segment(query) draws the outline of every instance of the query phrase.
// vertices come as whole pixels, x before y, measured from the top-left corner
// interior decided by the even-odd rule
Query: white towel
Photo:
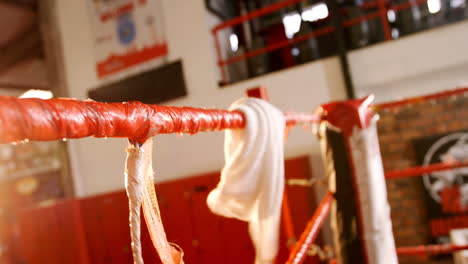
[[[285,124],[284,114],[266,101],[253,98],[242,98],[231,105],[230,110],[238,110],[244,113],[247,121],[245,129],[227,130],[225,136],[225,165],[221,173],[221,178],[219,184],[208,196],[207,203],[212,212],[227,217],[235,218],[249,222],[249,232],[256,251],[256,264],[269,264],[273,263],[278,251],[278,246],[281,210],[284,186],[284,154],[283,147]]]

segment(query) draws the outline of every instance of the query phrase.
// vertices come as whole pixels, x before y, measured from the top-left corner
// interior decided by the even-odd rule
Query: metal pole
[[[335,29],[335,33],[338,52],[342,73],[344,78],[347,97],[349,99],[355,99],[355,92],[354,88],[351,74],[350,67],[347,56],[347,49],[345,40],[344,35],[343,22],[340,13],[340,8],[335,0],[325,0],[326,3],[330,11],[332,22],[332,24]]]

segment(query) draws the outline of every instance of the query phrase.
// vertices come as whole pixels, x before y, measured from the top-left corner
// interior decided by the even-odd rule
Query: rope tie
[[[156,249],[163,264],[183,264],[183,252],[177,245],[168,243],[161,218],[156,193],[154,187],[153,180],[152,157],[152,148],[153,144],[152,139],[147,139],[144,144],[136,143],[130,143],[127,149],[127,155],[125,175],[125,181],[126,189],[129,201],[129,219],[130,225],[131,245],[134,262],[134,264],[143,264],[141,241],[141,235],[140,210],[142,206],[145,219],[154,248]]]

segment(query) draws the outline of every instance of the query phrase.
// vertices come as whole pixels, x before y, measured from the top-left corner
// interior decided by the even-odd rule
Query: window
[[[211,16],[216,17],[212,30],[214,38],[220,75],[220,84],[225,85],[297,65],[337,54],[337,40],[331,18],[334,14],[340,16],[345,36],[347,50],[359,49],[377,43],[394,39],[430,28],[464,19],[468,16],[467,0],[346,0],[340,1],[338,11],[330,10],[327,1],[293,0],[276,1],[272,0],[236,0],[216,1],[206,0],[207,8]]]

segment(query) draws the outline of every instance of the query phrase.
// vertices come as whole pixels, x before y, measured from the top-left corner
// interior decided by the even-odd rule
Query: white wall
[[[4,88],[0,88],[0,96],[13,96],[17,97],[24,93],[25,91],[18,89]]]
[[[183,0],[162,0],[162,6],[165,20],[166,32],[169,48],[169,61],[182,59],[184,67],[188,93],[186,98],[171,101],[167,104],[206,107],[227,108],[233,101],[242,96],[246,89],[260,85],[268,87],[270,100],[282,110],[311,111],[321,103],[342,97],[342,81],[336,58],[308,64],[239,83],[222,89],[217,86],[218,77],[212,45],[212,40],[207,23],[207,15],[202,0],[187,1]],[[223,166],[223,133],[203,133],[192,136],[163,135],[156,138],[154,160],[157,181],[164,181],[217,170]],[[124,188],[123,176],[126,140],[122,139],[83,139],[70,141],[73,172],[77,187],[77,192],[81,197]],[[93,63],[92,39],[85,1],[57,0],[57,7],[64,50],[67,83],[71,96],[80,99],[85,99],[88,89],[97,85]],[[286,149],[286,155],[290,157],[310,153],[314,156],[314,168],[319,175],[321,168],[317,141],[314,136],[296,129],[291,134]]]
[[[349,59],[357,95],[362,96],[372,93],[376,95],[376,102],[401,99],[406,97],[422,95],[438,91],[455,88],[461,86],[468,86],[468,54],[466,50],[468,46],[468,20],[451,25],[448,25],[405,37],[394,41],[382,43],[368,48],[351,52]]]

